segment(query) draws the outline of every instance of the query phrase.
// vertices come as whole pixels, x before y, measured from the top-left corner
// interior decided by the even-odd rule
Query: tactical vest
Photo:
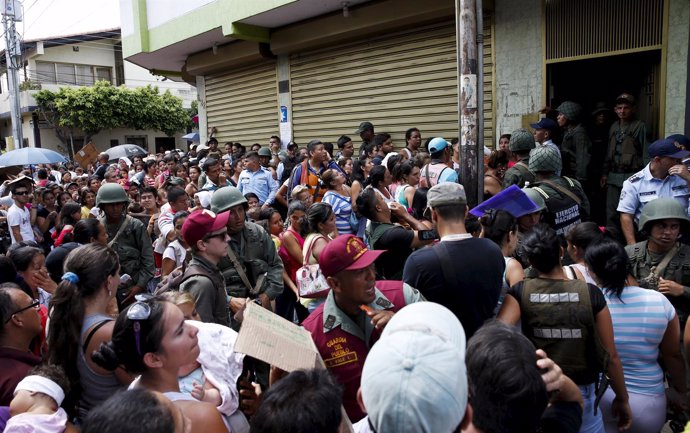
[[[264,274],[269,271],[268,263],[259,257],[264,257],[266,245],[262,242],[261,227],[251,222],[246,222],[242,235],[244,238],[244,255],[241,255],[238,251],[234,251],[242,266],[242,270],[246,275],[251,285],[256,284],[260,275]],[[218,263],[218,267],[225,280],[226,292],[232,297],[238,297],[243,298],[250,297],[249,289],[244,282],[239,273],[226,254]],[[261,292],[266,286],[269,283],[264,279]]]
[[[445,163],[440,162],[436,163],[432,163],[425,165],[422,169],[420,173],[420,183],[419,181],[420,188],[430,188],[438,183],[439,178],[446,169],[451,170]]]
[[[611,134],[609,140],[608,157],[612,164],[612,171],[619,173],[628,173],[640,171],[644,166],[643,161],[643,152],[642,145],[636,138],[629,134],[618,129],[615,133]],[[630,124],[626,131],[631,131],[637,129],[639,121],[635,121]]]
[[[647,240],[625,248],[629,257],[628,264],[628,268],[631,274],[637,281],[639,286],[651,290],[658,290],[658,285],[650,285],[648,277],[651,272],[650,264],[646,261]],[[690,249],[687,245],[681,244],[681,248],[672,258],[660,276],[665,279],[673,281],[684,286],[690,286]],[[672,296],[667,297],[676,310],[683,329],[688,317],[690,314],[690,299],[683,295],[678,297]]]
[[[524,280],[521,303],[521,316],[523,333],[536,347],[544,350],[562,369],[564,373],[579,385],[589,384],[596,381],[598,373],[604,370],[608,361],[608,355],[599,342],[587,283],[580,280],[556,280],[537,278]]]
[[[581,206],[570,197],[558,191],[553,194],[548,194],[544,188],[537,186],[531,187],[544,197],[546,208],[546,212],[544,212],[543,221],[553,228],[559,236],[565,236],[570,229],[581,222]],[[568,183],[569,187],[565,186],[569,191],[573,192],[575,185],[571,179],[567,177],[563,177]]]

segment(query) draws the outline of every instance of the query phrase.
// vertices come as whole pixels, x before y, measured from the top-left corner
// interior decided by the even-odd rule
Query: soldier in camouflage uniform
[[[529,155],[531,150],[535,148],[536,144],[533,135],[523,127],[512,132],[509,144],[510,151],[516,156],[518,160],[516,164],[505,172],[503,180],[503,189],[507,188],[512,185],[517,185],[521,188],[525,187],[525,182],[535,183],[535,174],[529,170]]]
[[[148,282],[153,277],[155,268],[152,244],[145,225],[140,221],[126,214],[126,210],[129,203],[128,195],[119,184],[109,183],[102,186],[98,191],[96,199],[96,205],[103,213],[98,219],[105,227],[109,245],[118,255],[121,268],[120,275],[128,274],[131,278],[129,281],[122,283],[118,289],[117,297],[118,303],[121,308],[132,302],[135,295],[144,292]]]
[[[562,161],[562,175],[574,178],[581,183],[587,182],[587,171],[590,159],[591,148],[592,144],[586,131],[580,122],[580,118],[582,111],[582,107],[577,103],[570,101],[565,101],[556,109],[559,113],[557,119],[558,124],[564,131],[561,147]]]
[[[681,322],[681,330],[684,329],[690,310],[690,246],[678,242],[678,236],[690,226],[690,219],[682,205],[672,198],[659,198],[650,202],[644,207],[640,219],[640,227],[648,236],[648,240],[631,245],[625,247],[629,260],[629,270],[631,274],[637,281],[639,286],[658,291],[666,295],[674,306]]]
[[[565,236],[570,229],[579,223],[588,219],[590,209],[588,200],[579,181],[563,176],[555,175],[562,167],[560,154],[556,148],[550,147],[539,147],[533,150],[530,155],[529,168],[536,173],[537,181],[529,187],[536,191],[543,197],[546,207],[543,214],[544,222],[548,223],[560,236]]]
[[[265,307],[270,309],[270,302],[283,292],[283,265],[270,235],[257,224],[245,220],[246,212],[248,206],[247,201],[237,188],[230,186],[218,189],[211,198],[211,210],[217,214],[230,210],[230,216],[227,227],[230,238],[228,244],[238,262],[234,265],[232,257],[226,256],[218,263],[218,267],[225,278],[226,290],[230,298],[229,305],[232,315],[242,309],[249,298],[257,300]],[[233,322],[233,328],[238,328],[239,324]],[[241,267],[241,273],[236,267]]]

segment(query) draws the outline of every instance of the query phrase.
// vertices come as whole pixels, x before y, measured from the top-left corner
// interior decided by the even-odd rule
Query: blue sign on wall
[[[288,110],[286,106],[280,106],[280,123],[284,123],[288,122]]]

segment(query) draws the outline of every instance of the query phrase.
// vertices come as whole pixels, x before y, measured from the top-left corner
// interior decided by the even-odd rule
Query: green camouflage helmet
[[[509,143],[509,148],[511,152],[525,152],[535,148],[536,144],[535,143],[534,136],[527,129],[522,128],[515,130],[511,133],[511,137]]]
[[[529,170],[535,172],[557,172],[561,170],[562,166],[562,162],[560,152],[555,146],[539,146],[530,152],[529,161]]]
[[[542,195],[537,191],[532,188],[527,187],[522,189],[522,190],[532,202],[533,202],[539,207],[539,211],[543,211],[546,207],[544,199]]]
[[[106,183],[99,188],[97,193],[96,200],[96,206],[100,208],[102,204],[113,203],[118,203],[129,202],[128,196],[124,189],[121,185],[114,183]]]
[[[243,204],[245,208],[248,207],[247,200],[237,188],[232,186],[228,186],[217,189],[211,196],[211,209],[214,213],[218,214],[228,210],[228,209],[239,204]]]
[[[639,227],[647,232],[649,231],[647,225],[652,222],[667,219],[677,219],[682,221],[687,226],[690,221],[686,211],[680,203],[674,199],[670,198],[658,198],[648,203],[643,209],[639,221]]]

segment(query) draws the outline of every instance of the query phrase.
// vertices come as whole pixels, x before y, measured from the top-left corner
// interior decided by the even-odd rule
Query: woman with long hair
[[[679,342],[681,334],[679,319],[672,304],[664,295],[656,291],[628,285],[626,281],[628,276],[628,257],[623,247],[613,240],[601,237],[587,247],[584,260],[591,276],[602,289],[607,302],[615,332],[614,341],[621,361],[632,414],[632,423],[628,433],[660,432],[666,421],[667,401],[678,408],[687,407],[687,397],[686,370]],[[614,406],[615,393],[608,389],[600,402],[606,433],[618,432],[619,422],[610,407]],[[663,371],[659,364],[659,353],[669,375],[669,389],[665,390]]]
[[[140,375],[135,387],[160,392],[173,402],[191,422],[191,433],[228,433],[218,409],[211,403],[199,401],[190,395],[181,392],[178,380],[179,368],[196,362],[200,354],[199,342],[197,336],[199,329],[185,322],[183,311],[173,303],[154,298],[137,301],[119,314],[113,328],[111,341],[102,345],[91,357],[102,369],[114,371],[122,366],[131,375]]]
[[[350,224],[350,218],[352,213],[351,194],[350,189],[346,184],[346,178],[339,170],[329,169],[322,174],[322,182],[326,185],[327,191],[322,198],[322,202],[330,204],[336,217],[336,225],[338,234],[352,234],[353,230]]]
[[[596,223],[592,222],[584,222],[576,225],[566,234],[567,247],[566,251],[574,263],[570,265],[565,266],[566,275],[571,279],[583,279],[589,284],[598,285],[585,265],[585,253],[590,244],[601,239],[604,235]]]
[[[407,209],[411,209],[413,206],[414,197],[419,183],[420,174],[420,170],[411,159],[404,162],[395,166],[392,173],[394,180],[400,184],[395,195],[395,201],[399,203]]]
[[[91,190],[87,188],[83,188],[80,194],[81,214],[81,218],[84,219],[91,218],[89,217],[95,218],[95,216],[91,215],[91,209],[95,206],[96,198],[96,194]]]
[[[188,170],[189,176],[189,180],[185,188],[186,193],[187,192],[188,196],[193,197],[198,191],[198,180],[201,174],[201,168],[197,165],[191,165]]]
[[[484,199],[487,199],[499,193],[503,188],[503,178],[508,165],[508,156],[506,152],[502,150],[491,152],[487,162],[487,168],[484,177]]]
[[[518,226],[516,218],[507,211],[490,209],[480,218],[480,223],[482,227],[484,237],[496,243],[501,249],[505,262],[505,268],[500,296],[494,315],[498,313],[509,288],[521,281],[525,278],[524,271],[520,263],[515,259],[512,256],[517,246],[518,234]]]
[[[72,416],[76,415],[82,419],[91,409],[104,401],[130,380],[129,376],[122,371],[114,373],[99,366],[92,361],[90,354],[103,343],[111,340],[114,322],[108,312],[120,282],[120,267],[117,254],[111,249],[99,244],[93,243],[76,248],[68,256],[64,265],[65,272],[50,304],[50,317],[51,325],[48,335],[48,345],[47,362],[63,367],[67,374],[72,390],[67,397],[65,407]]]
[[[303,264],[317,264],[321,253],[327,244],[338,235],[336,224],[336,217],[330,204],[319,202],[311,205],[307,211],[306,217],[308,226],[302,250],[303,250],[302,261]],[[300,302],[311,312],[324,300],[305,299]]]
[[[371,186],[377,194],[383,198],[384,202],[389,203],[395,201],[388,187],[393,183],[393,178],[388,168],[382,165],[379,165],[372,168],[369,178],[365,186]]]
[[[52,236],[54,240],[54,246],[58,247],[64,243],[72,241],[72,232],[76,223],[81,219],[81,207],[78,203],[68,202],[61,209],[55,231]]]
[[[284,265],[284,270],[290,281],[285,284],[289,290],[284,290],[282,294],[276,299],[276,313],[289,319],[292,307],[299,298],[299,293],[296,283],[296,275],[297,271],[303,264],[303,247],[307,221],[306,216],[307,209],[303,203],[296,199],[292,199],[288,207],[287,216],[288,227],[281,234],[281,244],[278,253]]]
[[[606,373],[615,395],[610,407],[604,409],[619,417],[618,426],[622,431],[630,426],[631,412],[621,362],[615,345],[611,316],[604,297],[599,289],[580,280],[571,280],[565,275],[561,261],[564,253],[560,238],[552,228],[545,224],[539,224],[523,237],[523,247],[530,264],[538,273],[537,277],[525,280],[511,287],[506,295],[498,318],[510,325],[521,323],[522,331],[536,347],[545,351],[579,387],[585,402],[581,432],[601,432],[603,428],[601,411],[596,410],[596,391],[601,386],[600,373]]]

